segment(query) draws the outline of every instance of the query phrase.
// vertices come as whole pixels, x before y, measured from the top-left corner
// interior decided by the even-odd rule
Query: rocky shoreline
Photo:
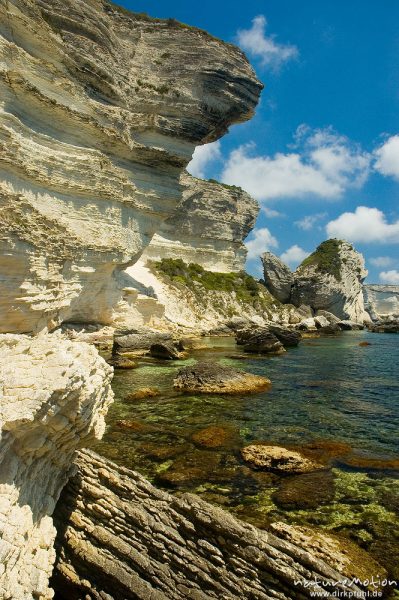
[[[173,497],[155,488],[142,477],[86,450],[74,453],[104,436],[106,413],[113,399],[111,381],[116,373],[135,372],[140,359],[170,365],[185,360],[204,335],[235,335],[246,357],[284,354],[306,337],[329,335],[364,326],[362,283],[365,274],[361,256],[344,241],[328,240],[300,267],[280,299],[262,282],[245,273],[244,239],[255,222],[258,204],[241,189],[190,177],[185,170],[196,147],[220,139],[232,125],[252,118],[263,86],[242,51],[193,27],[123,10],[107,0],[11,0],[0,2],[1,109],[0,259],[0,532],[1,536],[0,597],[6,600],[48,600],[55,595],[49,581],[58,551],[53,583],[60,597],[96,600],[204,598],[309,598],[310,588],[297,589],[295,579],[363,577],[364,563],[379,568],[358,549],[360,559],[327,536],[276,525],[273,534],[245,524],[193,496]],[[257,392],[270,385],[267,378],[229,367],[185,367],[176,378],[176,390],[212,393]],[[154,430],[148,424],[120,418],[120,436]],[[192,439],[197,446],[209,444],[216,432],[207,430]],[[377,331],[395,331],[392,319],[373,325]],[[148,401],[159,394],[153,385],[140,393]]]

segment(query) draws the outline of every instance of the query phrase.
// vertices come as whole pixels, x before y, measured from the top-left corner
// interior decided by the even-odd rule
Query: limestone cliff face
[[[186,173],[180,178],[183,189],[183,197],[174,214],[165,221],[142,255],[143,263],[146,259],[179,258],[188,263],[192,262],[199,264],[209,271],[224,272],[240,271],[244,269],[246,257],[246,249],[243,242],[253,227],[259,210],[258,203],[240,188],[225,185],[212,181],[203,181]]]
[[[102,0],[0,0],[0,281],[0,332],[22,333],[51,329],[64,320],[112,322],[114,307],[122,296],[119,272],[136,261],[164,220],[172,215],[182,196],[180,176],[196,145],[212,141],[224,134],[230,124],[250,118],[262,88],[242,52],[198,30],[181,26],[172,20],[162,21],[130,15]]]
[[[359,322],[369,318],[364,308],[362,284],[367,274],[365,269],[363,256],[359,253],[348,242],[331,239],[324,242],[299,266],[294,275],[294,282],[291,293],[291,302],[297,306],[303,304],[311,306],[315,310],[326,310],[342,319],[348,319]]]
[[[19,335],[0,335],[0,466],[0,597],[5,600],[28,600],[32,598],[48,599],[53,595],[47,584],[55,558],[54,544],[55,532],[51,516],[62,488],[65,484],[75,449],[101,436],[105,427],[104,416],[112,399],[110,384],[112,370],[98,354],[94,347],[63,339],[59,334],[47,335],[43,334],[32,338]]]
[[[366,310],[374,321],[375,320],[382,316],[395,315],[399,315],[399,286],[391,285],[368,284],[363,286],[364,301]]]

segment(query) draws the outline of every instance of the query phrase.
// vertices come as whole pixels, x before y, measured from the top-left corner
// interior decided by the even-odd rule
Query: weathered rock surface
[[[270,331],[268,327],[262,328],[239,330],[236,335],[236,341],[238,345],[242,345],[244,352],[259,354],[272,354],[284,352],[284,345],[275,334]]]
[[[377,320],[382,317],[385,317],[389,315],[399,315],[399,286],[393,285],[388,285],[368,284],[363,286],[364,301],[366,310],[370,315],[373,320]]]
[[[325,468],[323,464],[307,457],[297,451],[278,446],[274,446],[263,444],[252,444],[241,449],[242,458],[256,468],[261,468],[277,472],[296,473],[306,473]]]
[[[183,187],[183,197],[174,214],[165,221],[144,252],[141,259],[144,263],[148,260],[159,260],[163,258],[180,258],[187,263],[193,262],[202,266],[209,271],[230,272],[243,270],[245,266],[246,248],[243,242],[253,227],[259,210],[258,203],[239,187],[225,185],[214,181],[203,181],[186,173],[181,176],[180,182]],[[126,271],[134,276],[134,267]]]
[[[274,334],[277,338],[283,345],[285,347],[294,347],[298,345],[301,339],[301,334],[297,331],[280,326],[279,325],[269,324],[268,327],[269,331]]]
[[[57,593],[66,600],[76,600],[84,597],[88,600],[151,600],[185,600],[189,598],[200,600],[235,600],[239,598],[294,600],[310,599],[315,591],[325,590],[329,599],[336,590],[362,592],[356,585],[348,586],[343,575],[363,574],[364,569],[370,567],[372,559],[359,549],[361,557],[354,561],[347,547],[334,538],[282,524],[275,524],[275,533],[269,533],[239,521],[229,514],[190,494],[174,497],[155,488],[139,474],[118,466],[89,451],[79,453],[76,463],[77,471],[66,487],[57,506],[56,520],[59,524],[57,542],[58,558],[54,580]],[[321,587],[314,582],[307,587],[294,581],[337,580],[336,586]]]
[[[321,309],[332,313],[341,319],[350,319],[357,322],[362,322],[370,319],[364,308],[362,283],[367,274],[365,269],[363,256],[359,253],[347,242],[333,239],[324,242],[299,266],[294,275],[294,283],[292,288],[290,301],[297,306],[304,304],[309,305],[315,312]]]
[[[172,215],[182,196],[180,177],[196,145],[212,141],[224,134],[230,124],[248,119],[252,114],[262,88],[242,51],[194,28],[183,27],[173,20],[164,21],[136,16],[102,0],[10,0],[0,2],[0,85],[1,89],[0,122],[1,156],[0,210],[1,279],[0,331],[21,333],[52,329],[65,319],[110,324],[114,318],[129,320],[129,311],[135,316],[134,303],[129,303],[129,292],[136,286],[121,275],[122,270],[136,261],[164,220]]]
[[[123,333],[116,333],[115,335],[112,353],[114,355],[126,353],[141,353],[150,350],[151,346],[155,344],[163,344],[172,343],[173,337],[171,333],[142,328]]]
[[[399,318],[390,317],[392,318],[382,319],[378,320],[368,326],[368,328],[371,332],[378,333],[399,333]]]
[[[76,449],[101,436],[105,427],[104,416],[112,397],[110,385],[112,370],[99,355],[93,346],[68,340],[57,334],[33,337],[14,335],[0,335],[0,421],[1,429],[0,452],[0,534],[1,540],[0,597],[5,600],[27,600],[33,598],[52,598],[52,592],[48,587],[48,579],[51,573],[55,556],[53,545],[55,533],[51,516],[61,490],[66,482],[73,455]]]
[[[173,383],[175,389],[186,392],[201,393],[212,393],[229,394],[258,392],[267,389],[270,385],[270,380],[264,377],[254,375],[216,363],[202,362],[191,366],[185,367],[179,371]]]
[[[277,298],[280,302],[285,303],[290,302],[291,290],[294,281],[294,277],[292,272],[286,264],[279,258],[270,252],[266,252],[261,255],[261,259],[263,267],[264,281],[265,285],[272,295]]]

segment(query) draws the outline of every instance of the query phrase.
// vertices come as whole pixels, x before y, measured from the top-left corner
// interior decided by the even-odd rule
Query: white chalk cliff
[[[174,21],[153,20],[128,14],[102,0],[79,2],[75,0],[1,0],[0,5],[0,145],[0,235],[1,257],[0,332],[24,333],[51,330],[64,320],[112,322],[114,308],[122,294],[117,273],[136,261],[164,220],[172,215],[181,199],[180,175],[190,159],[196,145],[215,140],[226,132],[229,124],[248,119],[252,114],[262,87],[242,52],[196,29],[181,26]]]
[[[137,260],[163,222],[172,215],[183,198],[180,177],[198,144],[213,141],[225,133],[230,125],[251,117],[262,87],[242,52],[196,29],[166,21],[131,15],[103,0],[0,0],[0,334],[0,370],[1,374],[0,405],[1,432],[0,531],[1,535],[0,596],[6,600],[26,600],[52,597],[47,581],[54,561],[52,513],[76,449],[103,432],[105,412],[112,396],[110,389],[111,370],[93,347],[67,340],[59,333],[49,333],[66,321],[113,323],[119,316],[126,288],[139,302],[139,293],[123,270]],[[141,298],[141,311],[157,309],[161,316],[163,309],[155,299]]]

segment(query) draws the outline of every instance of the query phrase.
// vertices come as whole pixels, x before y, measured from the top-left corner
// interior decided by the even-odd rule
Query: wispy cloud
[[[226,183],[239,185],[260,201],[281,198],[293,199],[313,196],[328,199],[340,198],[348,188],[362,186],[369,175],[371,156],[347,138],[336,133],[330,128],[320,130],[312,130],[306,126],[299,126],[295,136],[295,152],[277,153],[272,156],[256,155],[254,144],[242,145],[231,153],[225,163],[221,178]]]
[[[318,213],[311,215],[307,215],[305,216],[301,219],[294,222],[295,225],[301,229],[305,231],[309,231],[313,229],[313,228],[317,222],[323,219],[327,216],[327,212],[321,212],[323,213]]]
[[[263,66],[270,66],[273,68],[278,68],[285,62],[298,56],[298,50],[296,46],[288,44],[281,44],[275,41],[275,35],[266,35],[267,20],[264,15],[260,15],[253,18],[251,28],[237,31],[238,42],[242,49],[253,57],[259,58]]]
[[[360,242],[399,243],[399,220],[392,223],[388,223],[385,215],[380,209],[362,206],[358,206],[354,212],[346,212],[342,214],[336,219],[327,223],[326,230],[329,237],[334,237],[343,238],[351,242]]]
[[[393,264],[394,260],[390,257],[386,256],[379,256],[381,257],[377,257],[371,258],[369,260],[370,264],[377,267],[387,267]]]
[[[245,242],[248,252],[247,258],[250,260],[259,257],[263,253],[273,248],[278,248],[278,242],[276,238],[272,235],[268,228],[260,228],[258,229],[254,229],[251,234],[249,239]]]
[[[278,211],[267,206],[263,206],[262,208],[262,212],[269,218],[275,218],[284,217],[284,214]]]

